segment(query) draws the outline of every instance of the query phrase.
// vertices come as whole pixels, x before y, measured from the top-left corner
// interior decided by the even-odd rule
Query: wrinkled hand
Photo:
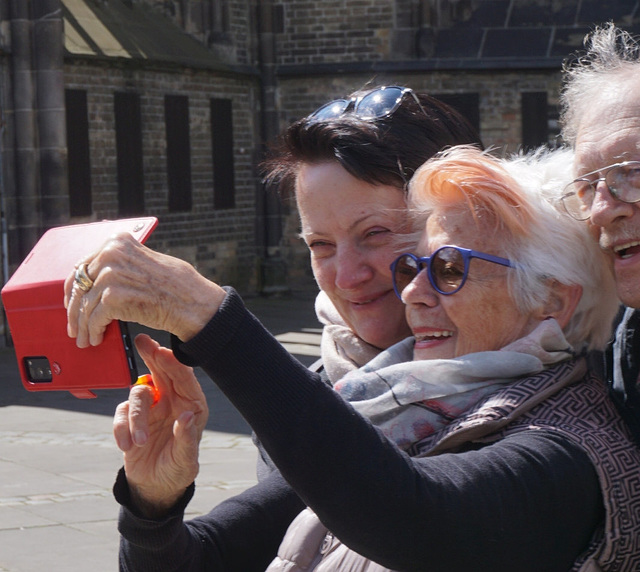
[[[199,445],[208,417],[208,408],[205,396],[191,368],[180,363],[169,349],[162,347],[148,336],[141,334],[134,340],[139,353],[151,372],[155,386],[159,392],[159,400],[153,406],[153,389],[145,385],[136,385],[131,388],[129,399],[118,406],[114,418],[114,436],[118,446],[124,452],[124,467],[134,503],[147,517],[159,517],[171,508],[180,498],[188,486],[194,481],[199,469],[198,457]]]
[[[64,286],[68,323],[68,335],[75,338],[78,347],[96,346],[102,342],[106,328],[113,319],[134,322],[152,328],[166,331],[175,335],[183,341],[188,341],[200,331],[217,311],[225,295],[224,290],[198,273],[191,265],[180,259],[154,251],[142,245],[128,233],[121,233],[109,239],[101,249],[78,263],[87,262],[87,274],[94,282],[89,292],[83,292],[74,282],[75,271],[68,276]]]

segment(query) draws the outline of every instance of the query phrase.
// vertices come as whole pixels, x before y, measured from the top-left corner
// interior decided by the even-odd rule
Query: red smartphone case
[[[143,244],[158,224],[156,217],[143,217],[74,225],[50,229],[44,234],[0,292],[10,330],[23,386],[30,391],[65,390],[80,398],[96,397],[92,390],[127,387],[138,377],[135,359],[126,324],[115,320],[108,326],[102,343],[98,346],[80,349],[67,334],[67,318],[64,306],[64,281],[79,260],[97,250],[115,233],[128,232]]]

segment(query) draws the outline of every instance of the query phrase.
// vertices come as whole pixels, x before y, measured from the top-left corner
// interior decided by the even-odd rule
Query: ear
[[[555,318],[561,328],[565,328],[571,319],[580,300],[582,295],[582,286],[578,285],[567,285],[552,279],[549,285],[549,292],[547,300],[543,307],[539,311],[539,315],[540,319],[545,319],[551,317]]]

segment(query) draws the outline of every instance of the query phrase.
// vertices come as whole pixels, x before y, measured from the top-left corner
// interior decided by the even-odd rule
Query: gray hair
[[[612,22],[601,27],[597,27],[585,37],[584,43],[586,51],[575,60],[564,65],[564,84],[561,94],[561,111],[560,118],[563,138],[571,147],[575,145],[580,119],[586,110],[593,102],[595,96],[616,81],[627,81],[630,74],[638,74],[640,70],[640,43],[629,33],[616,27]]]
[[[495,218],[495,227],[502,238],[502,254],[517,264],[508,275],[508,293],[524,313],[543,307],[550,296],[554,282],[582,286],[582,295],[574,313],[564,330],[567,339],[577,351],[603,348],[609,340],[613,320],[619,304],[610,261],[590,235],[587,225],[568,216],[557,202],[563,188],[571,180],[572,150],[565,148],[552,151],[543,148],[528,154],[499,159],[465,145],[450,149],[429,160],[416,172],[409,186],[409,205],[417,224],[420,220],[423,232],[425,220],[438,204],[471,208],[474,213],[484,213]]]
[[[548,287],[549,279],[570,285],[581,285],[582,295],[573,315],[564,331],[568,341],[577,349],[602,349],[610,339],[613,321],[620,304],[617,293],[611,262],[589,233],[588,225],[567,215],[559,202],[559,198],[566,184],[572,180],[572,164],[573,152],[565,147],[552,151],[542,148],[526,155],[517,155],[505,160],[504,165],[506,169],[530,198],[537,213],[538,224],[532,229],[532,236],[517,258],[521,263],[520,287],[513,293],[518,301],[518,290],[537,293],[541,287]]]

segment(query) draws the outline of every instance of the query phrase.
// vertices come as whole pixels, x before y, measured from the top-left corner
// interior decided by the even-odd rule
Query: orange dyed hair
[[[502,166],[499,160],[472,146],[457,146],[442,152],[422,165],[416,172],[409,185],[410,207],[419,212],[429,211],[438,206],[451,206],[466,204],[475,217],[481,213],[495,221],[496,227],[507,231],[514,237],[528,237],[535,220],[534,212],[526,195],[517,182]]]

